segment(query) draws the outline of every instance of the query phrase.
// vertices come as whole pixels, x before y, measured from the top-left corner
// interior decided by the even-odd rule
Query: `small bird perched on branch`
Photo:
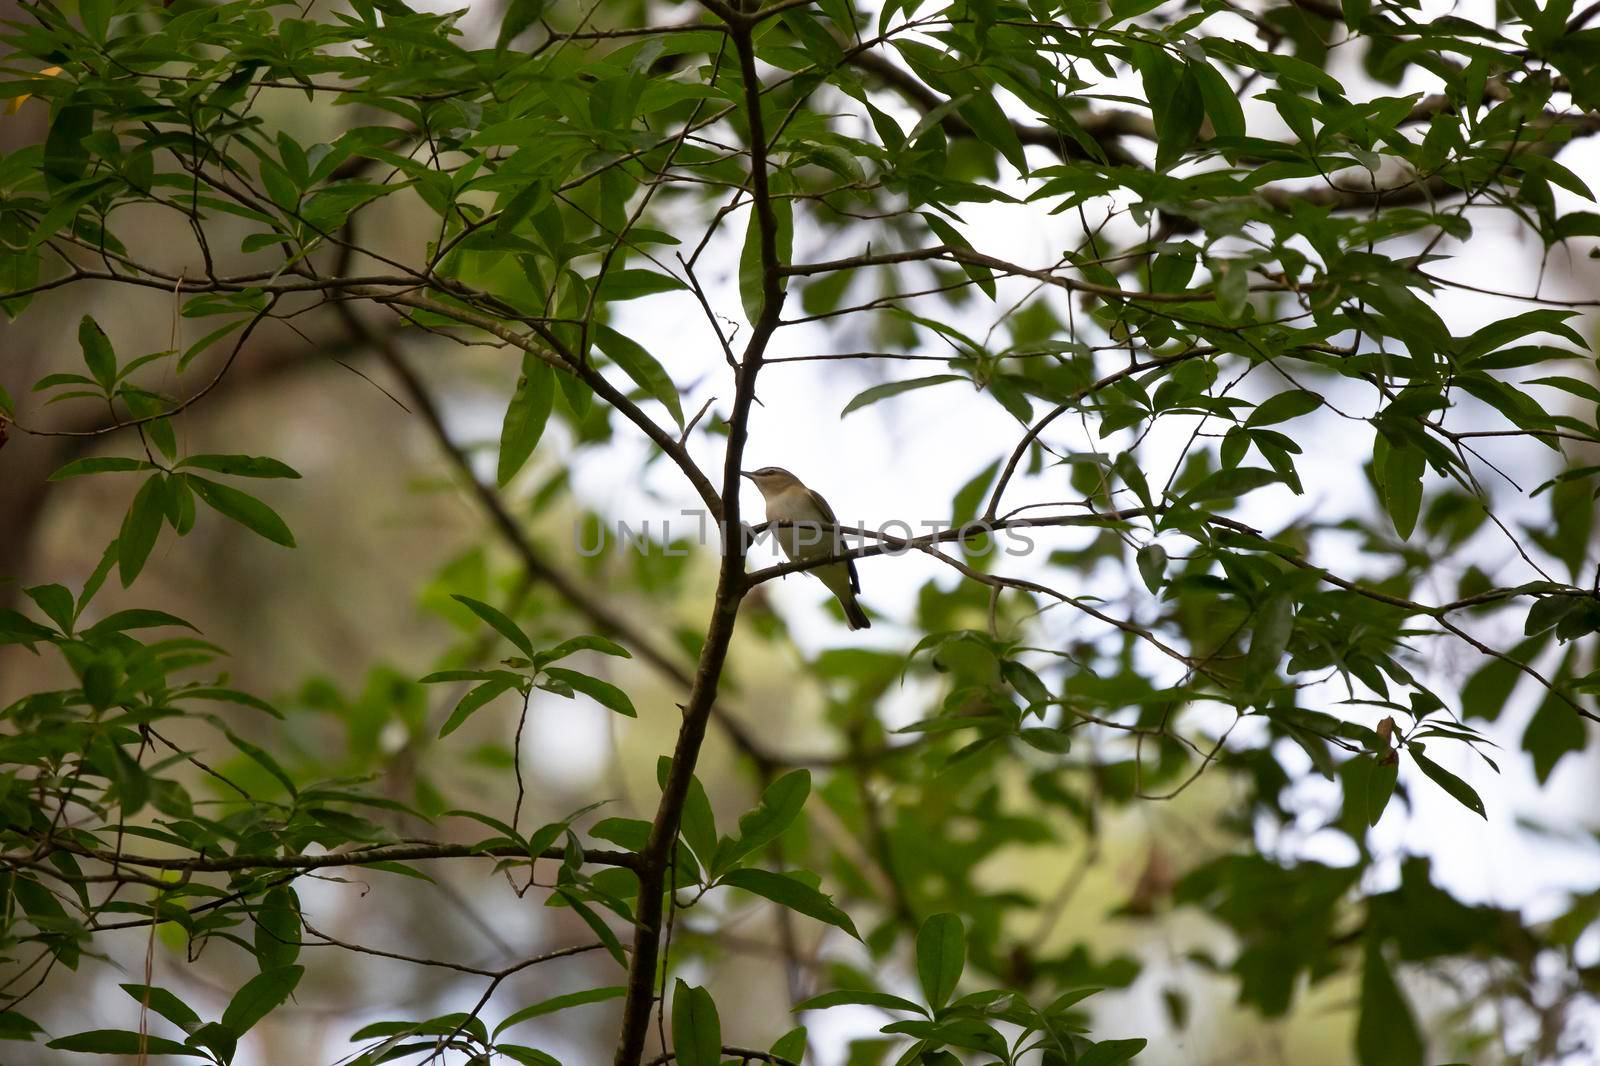
[[[791,523],[790,527],[775,530],[776,538],[785,555],[791,560],[806,561],[835,555],[840,539],[836,531],[837,520],[830,506],[819,494],[808,488],[792,473],[779,467],[769,466],[741,474],[756,484],[765,501],[768,524]],[[821,580],[841,603],[849,629],[854,630],[869,628],[871,623],[856,597],[860,584],[853,559],[817,566],[809,572]]]

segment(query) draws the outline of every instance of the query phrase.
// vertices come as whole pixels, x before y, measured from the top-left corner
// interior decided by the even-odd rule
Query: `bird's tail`
[[[839,598],[844,611],[848,627],[851,631],[870,628],[870,620],[853,594]]]
[[[852,584],[850,572],[844,564],[833,563],[819,568],[814,572],[835,596],[843,609],[849,629],[854,630],[869,628],[871,623],[858,601]]]

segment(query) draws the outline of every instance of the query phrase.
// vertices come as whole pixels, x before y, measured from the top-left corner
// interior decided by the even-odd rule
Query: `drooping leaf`
[[[295,547],[295,539],[279,515],[264,503],[252,496],[226,485],[193,475],[185,475],[186,482],[203,501],[214,510],[248,528],[270,541],[286,547]]]
[[[535,654],[531,640],[521,628],[500,610],[480,600],[461,594],[452,594],[451,598],[465,606],[520,650],[531,660]]]
[[[940,913],[924,921],[916,936],[916,963],[919,980],[928,1004],[937,1010],[947,1003],[959,982],[966,960],[965,931],[960,917],[952,913]]]
[[[530,355],[524,358],[523,370],[503,420],[497,469],[497,484],[502,487],[506,486],[531,455],[543,433],[553,406],[556,373],[546,364]]]
[[[882,400],[905,392],[948,382],[966,380],[963,376],[954,374],[941,374],[887,383],[870,387],[853,398],[845,407],[841,413],[841,417]]]
[[[1465,807],[1487,820],[1483,803],[1476,790],[1458,776],[1436,763],[1425,755],[1422,744],[1414,741],[1407,745],[1407,749],[1421,770],[1431,779]]]
[[[665,406],[675,423],[682,429],[684,420],[678,389],[660,362],[642,346],[627,336],[607,326],[596,326],[595,340],[601,351],[620,367],[645,393]]]
[[[853,922],[848,915],[837,907],[828,896],[792,876],[753,868],[734,869],[722,876],[719,883],[754,893],[783,906],[841,929],[854,938],[860,939]]]
[[[263,972],[290,966],[298,959],[302,934],[299,899],[292,886],[282,885],[268,889],[254,915],[255,923],[254,946],[258,964]]]
[[[117,539],[119,576],[124,588],[129,587],[142,569],[159,535],[164,516],[163,500],[165,475],[157,473],[148,478],[136,494],[125,517]]]
[[[1365,948],[1356,1037],[1356,1053],[1361,1066],[1423,1066],[1425,1050],[1410,1005],[1395,981],[1383,952],[1381,942],[1375,937],[1369,937]]]
[[[223,1027],[236,1036],[242,1036],[291,995],[304,973],[304,967],[296,965],[263,970],[244,984],[231,999],[220,1020]]]
[[[710,995],[704,988],[687,985],[681,978],[675,984],[671,1016],[671,1027],[673,1047],[677,1062],[683,1066],[720,1066],[722,1061],[720,1020],[714,1003]]]

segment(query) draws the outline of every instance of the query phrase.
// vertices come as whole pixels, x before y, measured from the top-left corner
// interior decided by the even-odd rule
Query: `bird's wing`
[[[837,524],[837,518],[826,500],[813,490],[807,488],[806,491],[810,499],[829,523]]]
[[[806,491],[811,501],[830,524],[837,526],[838,521],[831,507],[821,495],[807,487]],[[846,560],[852,592],[860,592],[860,583],[854,559]]]

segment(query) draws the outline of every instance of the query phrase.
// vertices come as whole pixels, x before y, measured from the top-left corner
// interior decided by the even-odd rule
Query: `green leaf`
[[[292,468],[278,460],[268,457],[255,457],[243,455],[200,454],[188,456],[177,463],[176,467],[194,467],[231,475],[258,478],[278,478],[297,479],[302,476]]]
[[[504,50],[518,36],[542,17],[549,4],[549,0],[511,0],[505,9],[501,25],[496,41],[496,50]]]
[[[1546,695],[1523,733],[1521,749],[1532,755],[1536,776],[1541,785],[1548,780],[1557,763],[1569,752],[1582,751],[1587,739],[1585,726],[1577,711],[1553,692]]]
[[[141,1005],[148,1004],[149,1009],[176,1025],[187,1033],[192,1033],[202,1024],[202,1020],[196,1012],[174,994],[166,989],[124,982],[118,986]]]
[[[964,381],[969,380],[962,375],[952,374],[941,374],[900,381],[886,383],[870,387],[851,399],[841,413],[841,417],[884,399],[909,391],[955,381]]]
[[[493,1037],[497,1038],[506,1029],[526,1021],[573,1007],[620,998],[626,994],[626,986],[606,986],[569,993],[541,1001],[519,1010],[506,1017],[493,1031]]]
[[[797,769],[785,774],[768,785],[756,807],[740,817],[738,836],[719,845],[713,872],[715,876],[729,869],[742,858],[774,840],[799,816],[810,793],[811,779],[809,770]]]
[[[57,583],[27,587],[22,591],[65,633],[71,633],[75,611],[73,597],[66,587]]]
[[[1280,592],[1270,597],[1256,614],[1245,666],[1246,675],[1260,685],[1276,679],[1278,665],[1293,632],[1295,618],[1292,599],[1287,593]]]
[[[464,605],[481,619],[488,624],[531,659],[535,656],[531,641],[523,630],[507,616],[496,608],[482,601],[460,594],[452,594],[451,598]]]
[[[814,996],[793,1007],[795,1012],[828,1008],[843,1005],[862,1005],[927,1015],[927,1010],[917,1003],[891,994],[865,989],[841,989]]]
[[[1190,65],[1177,63],[1163,51],[1149,45],[1137,44],[1131,50],[1132,60],[1140,73],[1157,135],[1157,169],[1165,171],[1170,168],[1193,143],[1199,132],[1205,116],[1202,97],[1203,87]]]
[[[1306,415],[1319,408],[1323,402],[1321,396],[1304,390],[1292,390],[1276,394],[1259,404],[1250,414],[1244,424],[1249,427],[1268,426]]]
[[[276,512],[256,498],[229,486],[193,475],[184,475],[188,484],[201,499],[216,512],[237,522],[268,540],[286,547],[295,547],[295,541],[289,529]]]
[[[1168,557],[1166,550],[1160,544],[1149,544],[1139,549],[1136,555],[1136,564],[1142,579],[1152,593],[1158,593],[1163,583]]]
[[[619,688],[607,682],[573,670],[551,667],[544,671],[546,676],[589,696],[610,710],[630,718],[637,717],[637,713],[628,696]]]
[[[718,840],[714,814],[704,787],[696,776],[691,778],[680,821],[680,831],[682,838],[690,847],[703,866],[709,869],[716,859]],[[670,757],[662,756],[658,763],[658,775],[664,783],[665,776],[661,771],[670,766]]]
[[[254,946],[259,968],[264,972],[293,965],[300,953],[302,929],[298,896],[290,885],[281,885],[268,889],[254,915],[255,925]]]
[[[297,790],[294,781],[270,753],[238,736],[230,730],[224,729],[224,735],[236,749],[267,772],[282,785],[290,796],[297,795]],[[215,723],[221,719],[212,718]]]
[[[916,963],[919,981],[930,1006],[937,1010],[945,1005],[956,988],[964,968],[966,951],[964,928],[960,917],[952,913],[940,913],[924,921],[916,936]]]
[[[517,683],[515,679],[502,677],[486,681],[469,691],[458,703],[440,730],[438,735],[441,739],[459,728],[473,713],[498,696],[516,687]]]
[[[196,1029],[185,1042],[189,1046],[207,1048],[213,1050],[222,1063],[230,1063],[237,1050],[238,1037],[217,1022],[209,1022]]]
[[[249,980],[231,999],[220,1020],[223,1027],[236,1036],[241,1036],[288,998],[304,974],[304,967],[296,965],[265,970]]]
[[[1381,941],[1375,936],[1369,936],[1365,947],[1356,1038],[1357,1059],[1362,1066],[1423,1066],[1425,1049],[1409,1004],[1394,979],[1383,955]]]
[[[117,563],[119,554],[118,543],[114,538],[102,553],[101,559],[92,573],[86,580],[79,594],[75,608],[74,621],[81,615],[86,607],[94,598]]]
[[[973,520],[977,515],[980,507],[999,470],[1000,460],[996,459],[977,474],[958,490],[952,499],[952,526],[959,527]]]
[[[601,351],[620,367],[645,393],[665,406],[677,425],[682,429],[684,421],[678,389],[662,365],[644,348],[630,338],[607,326],[596,326],[595,340]]]
[[[770,1054],[797,1063],[801,1062],[807,1050],[808,1043],[806,1026],[797,1026],[787,1032],[771,1045]]]
[[[9,608],[0,608],[0,645],[21,643],[28,644],[49,639],[56,635],[56,631],[50,629]]]
[[[1380,480],[1383,490],[1383,502],[1398,535],[1402,540],[1409,538],[1414,528],[1420,509],[1425,461],[1422,451],[1406,446],[1398,447],[1390,446],[1384,459]]]
[[[1366,773],[1357,773],[1357,780],[1363,781],[1362,798],[1364,805],[1364,823],[1369,826],[1375,826],[1381,818],[1395,790],[1398,780],[1398,759],[1392,758],[1386,760],[1370,755],[1363,755],[1362,760]]]
[[[501,1043],[495,1045],[494,1050],[496,1054],[507,1057],[525,1066],[562,1066],[559,1061],[547,1053],[528,1046]]]
[[[688,287],[681,281],[673,276],[649,270],[637,269],[609,270],[600,282],[597,299],[606,303],[621,301],[667,292],[684,290]]]
[[[1214,134],[1219,137],[1244,137],[1247,131],[1245,118],[1237,91],[1229,84],[1220,71],[1201,58],[1185,63],[1186,69],[1193,77],[1199,89],[1205,115],[1210,118]]]
[[[49,475],[48,481],[59,481],[78,476],[106,472],[127,472],[158,469],[155,465],[147,461],[128,457],[119,457],[107,456],[81,458],[65,464]]]
[[[1225,499],[1233,499],[1265,486],[1279,482],[1283,479],[1275,471],[1246,467],[1237,467],[1215,471],[1182,496],[1179,503],[1190,505]]]
[[[532,662],[535,667],[542,667],[581,651],[595,651],[611,656],[623,658],[632,658],[631,653],[625,648],[613,641],[603,637],[592,635],[581,635],[564,641],[532,657]]]
[[[119,577],[124,588],[129,587],[142,569],[158,537],[164,518],[164,474],[157,473],[147,478],[136,494],[125,517],[117,539]]]
[[[643,852],[651,830],[651,823],[643,819],[613,817],[599,820],[590,828],[590,835],[595,838],[615,843],[628,851]]]
[[[523,369],[503,420],[497,471],[497,482],[500,487],[505,487],[530,457],[543,433],[552,409],[555,385],[555,370],[535,357],[527,354],[523,361]]]
[[[1145,1049],[1148,1041],[1143,1038],[1126,1039],[1099,1041],[1078,1056],[1077,1066],[1116,1066],[1129,1061]]]
[[[721,1029],[716,1007],[709,993],[704,988],[688,986],[681,978],[675,984],[671,1016],[673,1050],[679,1066],[721,1066]]]
[[[789,875],[752,868],[732,870],[723,876],[719,883],[748,891],[803,914],[841,929],[856,939],[860,937],[850,917],[835,905],[829,896]]]
[[[181,618],[159,610],[137,608],[115,612],[85,630],[85,635],[91,636],[137,629],[176,626],[200,632],[195,626]]]
[[[1136,495],[1146,508],[1154,509],[1154,501],[1145,475],[1132,452],[1123,452],[1117,456],[1112,465],[1113,470]]]
[[[94,1030],[59,1038],[46,1044],[46,1048],[65,1051],[125,1055],[138,1055],[142,1053],[207,1058],[203,1052],[167,1038],[147,1035],[141,1036],[138,1032],[115,1030]]]
[[[1483,802],[1474,789],[1458,776],[1433,761],[1424,754],[1422,744],[1414,741],[1407,745],[1407,749],[1421,770],[1431,779],[1465,807],[1487,820]]]
[[[1519,643],[1502,658],[1491,658],[1468,679],[1461,692],[1462,712],[1464,716],[1481,718],[1492,721],[1498,718],[1523,674],[1519,666],[1529,664],[1547,642],[1548,634],[1541,634]]]
[[[951,224],[931,212],[919,212],[922,219],[934,232],[942,243],[969,251],[975,251],[970,242]],[[992,300],[996,298],[997,292],[993,272],[989,267],[981,264],[958,260],[958,264],[966,275]]]
[[[618,965],[624,968],[628,966],[627,957],[616,934],[595,911],[570,891],[564,888],[558,888],[556,896],[579,915],[600,940],[607,951]]]
[[[88,165],[87,139],[93,131],[96,113],[92,107],[79,101],[78,95],[70,96],[55,116],[44,144],[42,168],[48,181],[55,185],[66,185],[76,182],[83,177]]]
[[[764,270],[762,256],[762,240],[759,214],[752,205],[749,215],[746,234],[739,263],[738,279],[742,303],[747,319],[752,325],[758,321],[764,309]],[[774,251],[779,265],[789,262],[792,256],[792,207],[789,199],[772,199],[771,204],[776,226]],[[780,291],[786,283],[780,275],[778,282]]]
[[[79,339],[85,363],[96,381],[109,393],[115,384],[117,376],[116,359],[109,339],[92,316],[86,315],[80,320]]]

